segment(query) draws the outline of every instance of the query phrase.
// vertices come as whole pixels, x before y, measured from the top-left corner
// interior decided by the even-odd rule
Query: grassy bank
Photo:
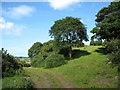
[[[68,61],[68,63],[59,67],[50,69],[34,68],[34,71],[32,67],[30,70],[27,68],[24,69],[28,72],[29,72],[28,75],[36,71],[38,74],[38,72],[42,72],[44,74],[49,73],[45,76],[49,79],[49,82],[54,83],[53,85],[52,83],[52,88],[55,88],[55,83],[57,86],[62,88],[63,87],[65,88],[71,86],[69,87],[76,88],[117,88],[118,86],[118,75],[117,66],[113,68],[111,64],[108,64],[108,60],[107,56],[104,52],[104,48],[103,48],[100,46],[85,46],[87,47],[77,48],[73,48],[74,52],[75,55],[73,59]],[[38,75],[40,76],[30,77],[33,79],[39,78],[43,76]],[[70,83],[65,85],[63,84],[68,83],[68,82]],[[37,85],[39,82],[40,81],[37,81]],[[53,78],[49,78],[52,77],[53,75]],[[35,80],[34,83],[36,84]],[[40,80],[43,81],[45,80]],[[42,86],[41,84],[40,86]],[[50,85],[49,87],[51,87]]]

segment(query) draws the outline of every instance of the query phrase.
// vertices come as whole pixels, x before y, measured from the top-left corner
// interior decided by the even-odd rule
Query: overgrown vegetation
[[[8,54],[6,49],[5,51],[3,47],[1,51],[0,49],[0,52],[2,56],[2,77],[10,77],[15,75],[16,73],[16,71],[20,70],[18,71],[22,70],[22,66],[20,62],[19,64],[16,59],[11,55],[9,53]]]
[[[33,84],[34,86],[33,82],[28,78],[30,77],[16,76],[12,76],[14,77],[9,77],[3,78],[2,82],[2,86],[3,90],[5,88],[33,88]]]
[[[63,55],[57,54],[51,54],[46,58],[45,63],[45,68],[51,68],[60,66],[64,64],[65,64],[65,59]]]
[[[23,68],[22,69],[23,66],[21,62],[22,61],[20,61],[16,59],[11,55],[9,53],[8,54],[6,49],[5,51],[3,47],[1,51],[0,49],[0,53],[2,56],[2,86],[3,90],[5,88],[32,88],[34,84],[26,77],[25,79]]]
[[[117,64],[119,64],[120,62],[120,40],[116,39],[117,40],[111,40],[111,41],[107,43],[106,48],[106,49],[109,54],[109,59],[112,63]]]
[[[91,40],[90,45],[98,46],[101,46],[102,45],[102,41],[98,40],[99,41],[92,41]]]

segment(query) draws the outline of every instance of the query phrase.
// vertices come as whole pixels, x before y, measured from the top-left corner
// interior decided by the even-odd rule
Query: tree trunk
[[[72,57],[72,47],[70,47],[69,56],[70,60]]]

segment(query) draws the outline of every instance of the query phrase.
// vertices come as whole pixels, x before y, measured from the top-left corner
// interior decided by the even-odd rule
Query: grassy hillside
[[[107,61],[108,60],[107,57],[103,51],[104,50],[100,47],[102,46],[85,46],[87,47],[77,48],[73,48],[74,52],[74,57],[73,59],[68,61],[68,63],[59,67],[50,69],[36,68],[25,68],[26,74],[29,75],[32,80],[35,84],[35,87],[40,88],[38,87],[42,87],[51,88],[49,87],[56,88],[63,88],[61,87],[67,88],[65,87],[72,88],[117,88],[118,86],[118,77],[117,66],[113,68],[110,63],[109,65]],[[99,49],[100,48],[102,49]]]

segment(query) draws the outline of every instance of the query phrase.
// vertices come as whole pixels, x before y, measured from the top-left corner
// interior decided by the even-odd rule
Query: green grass
[[[18,60],[23,61],[26,63],[31,64],[31,60],[28,58],[21,58]]]
[[[67,80],[71,83],[72,83],[73,88],[117,88],[118,86],[118,79],[116,78],[118,75],[117,66],[113,68],[111,64],[108,64],[108,60],[107,56],[104,52],[104,50],[103,48],[101,53],[101,49],[98,49],[103,47],[101,46],[85,46],[87,47],[77,48],[73,48],[75,56],[72,60],[68,60],[68,63],[59,67],[50,69],[37,68],[38,71],[44,72],[48,71],[53,72],[57,74]],[[49,72],[47,75],[47,77],[51,79],[55,82],[53,86],[51,87],[55,88],[55,84],[56,84],[60,87],[58,80],[53,77],[52,79],[52,74],[51,76]],[[34,75],[34,78],[36,78],[38,77]],[[62,89],[62,86],[61,87]]]
[[[107,63],[108,60],[107,55],[102,54],[104,53],[100,53],[95,51],[100,49],[97,49],[102,47],[100,46],[86,46],[88,47],[77,48],[73,48],[73,50],[78,49],[76,50],[81,50],[86,51],[85,54],[85,55],[82,53],[83,56],[81,56],[77,58],[71,59],[73,60],[68,61],[68,63],[62,66],[57,68],[49,69],[51,71],[57,72],[56,73],[61,75],[67,79],[74,84],[75,87],[82,88],[95,88],[93,87],[98,88],[117,88],[118,83],[118,79],[115,79],[116,75],[117,77],[118,75],[117,67],[113,67]],[[90,53],[86,55],[86,52]]]
[[[31,69],[29,68],[28,70],[27,67],[24,67],[24,69],[26,72],[25,72],[26,75],[30,76],[33,81],[36,81],[37,84],[41,83],[44,84],[44,82],[43,82],[44,80],[43,77],[46,77],[50,79],[50,81],[53,83],[50,83],[51,84],[51,88],[60,88],[63,87],[59,84],[59,81],[55,78],[49,73],[48,72],[45,72],[45,70],[44,69],[34,68]],[[33,79],[34,79],[34,80]],[[41,81],[42,81],[42,82]]]
[[[0,77],[0,90],[2,89],[2,79]]]
[[[7,77],[2,79],[2,86],[3,90],[5,88],[33,88],[34,85],[29,78],[29,77],[18,76],[14,76],[12,77]]]
[[[51,87],[54,88],[65,88],[61,86],[59,80],[58,80],[51,75],[50,73],[46,72],[45,72],[47,77],[51,79],[52,83]]]

